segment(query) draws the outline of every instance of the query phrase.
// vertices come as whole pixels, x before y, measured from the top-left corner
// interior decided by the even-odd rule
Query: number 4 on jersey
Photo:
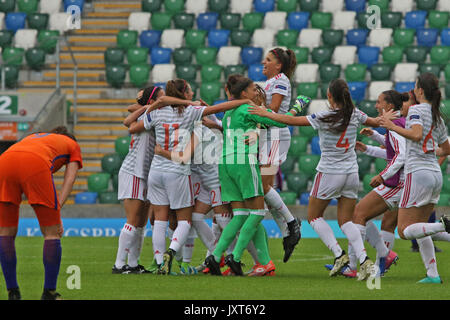
[[[348,150],[350,145],[347,137],[346,139],[345,136],[347,130],[345,130],[340,137],[336,145],[337,148],[345,148],[345,154]],[[344,139],[345,137],[345,141],[346,142],[342,143]]]

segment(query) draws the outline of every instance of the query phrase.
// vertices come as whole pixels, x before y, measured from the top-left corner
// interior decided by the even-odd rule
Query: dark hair
[[[245,91],[253,82],[252,80],[241,75],[237,74],[233,74],[228,77],[228,79],[226,85],[226,87],[234,99],[239,99],[243,91]]]
[[[283,73],[290,79],[292,76],[295,70],[297,64],[296,55],[291,49],[285,50],[281,48],[275,48],[270,51],[275,57],[282,66],[281,71]]]
[[[257,94],[257,99],[262,100],[263,105],[266,106],[267,104],[267,96],[265,90],[258,84],[256,84]]]
[[[174,80],[171,80],[167,82],[166,87],[166,95],[169,96],[181,99],[186,99],[185,96],[186,91],[188,87],[188,84],[186,80],[182,79],[178,79]],[[180,115],[184,113],[185,105],[173,105],[172,108],[177,108]]]
[[[401,109],[403,105],[403,102],[405,102],[409,101],[409,97],[410,98],[408,93],[406,93],[406,95],[400,93],[395,90],[388,90],[381,93],[384,95],[384,101],[388,103],[389,104],[393,104],[394,106],[394,110],[397,111]]]
[[[143,93],[140,99],[137,99],[137,103],[142,106],[148,105],[151,99],[156,100],[156,99],[158,93],[162,88],[155,86],[151,86],[143,89],[138,90],[141,91],[143,91]]]
[[[431,104],[432,108],[432,121],[433,119],[432,125],[436,126],[440,121],[441,116],[440,107],[442,96],[439,86],[439,81],[435,75],[431,73],[423,73],[418,77],[417,82],[417,87],[423,89],[425,97]]]
[[[410,98],[414,99],[413,100],[414,105],[415,104],[419,104],[418,103],[416,96],[414,92],[414,89],[411,90],[407,93],[405,94],[408,94]]]
[[[75,141],[77,141],[77,140],[74,135],[69,132],[67,127],[63,126],[59,126],[54,128],[48,133],[51,133],[64,135],[70,138]]]
[[[341,107],[334,112],[328,115],[321,119],[324,122],[333,124],[330,130],[335,132],[340,133],[344,132],[347,128],[350,122],[355,107],[351,97],[350,91],[347,83],[342,79],[335,79],[330,82],[328,89],[335,103]]]

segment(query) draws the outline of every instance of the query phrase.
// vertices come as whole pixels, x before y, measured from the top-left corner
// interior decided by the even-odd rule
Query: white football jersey
[[[320,142],[321,158],[316,169],[319,172],[334,174],[351,173],[358,172],[357,156],[355,150],[358,128],[367,121],[368,116],[357,108],[355,108],[348,126],[346,130],[342,133],[337,133],[330,130],[331,124],[323,122],[321,119],[336,111],[323,111],[307,116],[307,118],[313,128],[318,130]]]

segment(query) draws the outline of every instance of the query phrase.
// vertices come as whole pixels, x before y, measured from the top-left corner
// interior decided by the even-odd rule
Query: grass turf
[[[450,244],[440,242],[436,244],[444,251],[437,254],[438,269],[444,284],[425,285],[415,283],[425,276],[425,270],[419,253],[410,252],[410,241],[396,240],[395,251],[399,254],[400,260],[381,280],[381,289],[369,290],[365,282],[359,282],[354,279],[348,279],[341,276],[330,278],[324,264],[333,263],[333,257],[330,252],[319,239],[302,239],[288,263],[281,262],[283,253],[281,239],[270,239],[269,245],[273,261],[276,265],[276,277],[216,277],[201,274],[193,276],[160,276],[151,274],[131,275],[119,275],[110,273],[115,260],[118,238],[89,238],[70,237],[62,239],[63,254],[58,282],[58,290],[64,299],[73,300],[114,300],[118,299],[135,300],[143,299],[154,300],[291,300],[317,299],[321,300],[334,299],[400,299],[404,300],[427,299],[433,300],[450,299]],[[40,299],[44,278],[42,259],[43,238],[35,237],[17,237],[16,242],[18,280],[23,299]],[[81,272],[81,289],[68,289],[67,282],[71,282],[67,270],[70,265],[78,265]],[[151,238],[146,238],[140,262],[149,267],[152,257]],[[204,247],[197,238],[192,264],[197,265],[202,262],[205,256]],[[243,255],[244,271],[248,270],[252,264],[249,253]],[[3,278],[0,282],[0,299],[8,299]],[[374,250],[366,243],[369,256],[375,258]],[[338,241],[344,249],[348,243],[344,238]],[[175,261],[173,271],[180,271]]]

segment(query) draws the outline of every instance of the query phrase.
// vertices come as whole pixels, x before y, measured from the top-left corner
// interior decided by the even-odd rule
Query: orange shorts
[[[19,222],[19,206],[12,203],[0,202],[0,227],[17,227]],[[60,214],[60,210],[58,210],[40,205],[32,205],[40,225],[41,226],[51,226],[60,224],[62,225]]]

